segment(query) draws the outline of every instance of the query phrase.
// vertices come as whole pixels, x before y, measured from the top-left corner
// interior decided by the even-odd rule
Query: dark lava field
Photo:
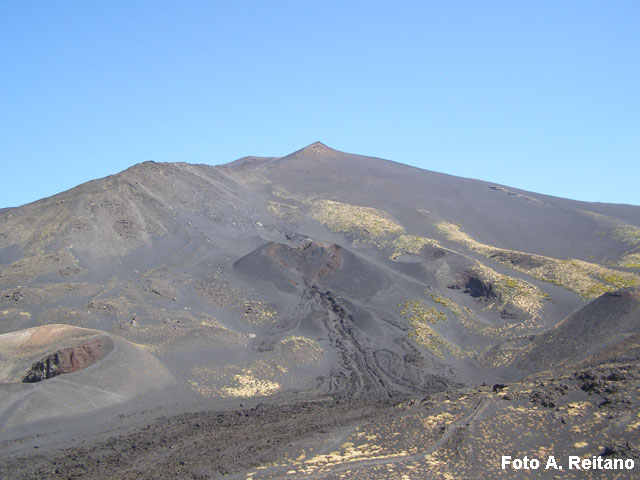
[[[284,157],[246,157],[220,166],[147,162],[24,206],[0,210],[0,479],[337,479],[638,478],[640,468],[611,470],[570,468],[569,458],[640,461],[640,206],[579,202],[414,168],[386,160],[339,152],[318,142]],[[538,469],[502,468],[503,456],[541,460]],[[563,469],[544,467],[552,455]]]

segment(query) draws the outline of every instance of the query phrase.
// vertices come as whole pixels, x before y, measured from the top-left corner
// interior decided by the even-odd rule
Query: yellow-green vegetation
[[[288,374],[287,368],[265,359],[259,359],[248,364],[240,365],[212,363],[191,368],[189,382],[191,389],[206,397],[238,397],[242,398],[271,395],[281,390],[280,378]]]
[[[278,185],[272,185],[272,194],[277,197],[284,200],[292,200],[300,203],[309,205],[310,204],[317,200],[317,197],[312,195],[305,195],[287,190],[287,189],[282,186]]]
[[[316,438],[313,445],[303,442],[303,448],[299,448],[297,443],[293,452],[284,452],[279,461],[258,466],[246,474],[246,478],[324,478],[328,476],[338,478],[382,478],[378,476],[358,475],[360,467],[369,463],[383,467],[387,471],[397,462],[414,461],[423,445],[430,445],[429,440],[435,440],[434,437],[420,434],[411,445],[406,445],[403,429],[418,422],[420,419],[408,414],[409,420],[403,416],[397,423],[394,416],[384,422],[368,422],[365,427],[354,427],[345,440],[338,446],[332,442],[330,449],[319,448]],[[383,478],[396,478],[402,480],[415,477],[386,475]],[[405,471],[410,473],[415,467],[409,464]],[[271,470],[265,477],[261,473],[268,468]]]
[[[505,323],[498,325],[488,325],[478,322],[472,318],[468,318],[461,323],[472,332],[485,337],[506,340],[541,331],[544,327],[548,327],[547,323],[541,323],[533,318],[526,318],[521,321],[513,323]]]
[[[270,324],[274,322],[277,316],[277,311],[273,309],[263,302],[252,300],[242,300],[238,306],[238,308],[245,320],[254,325],[261,325]]]
[[[617,227],[612,233],[612,237],[629,245],[636,246],[640,245],[640,228],[634,226],[628,225]]]
[[[629,432],[630,432],[639,428],[640,428],[640,413],[638,413],[637,416],[637,421],[627,426],[626,431]]]
[[[446,314],[433,307],[427,307],[422,300],[408,300],[397,306],[401,307],[400,315],[408,321],[413,330],[408,334],[418,343],[435,355],[441,358],[444,356],[443,349],[447,350],[452,354],[458,356],[462,354],[458,346],[449,341],[431,327],[439,321],[443,321],[447,320]]]
[[[482,353],[478,358],[479,362],[486,367],[498,368],[510,365],[516,360],[523,351],[523,347],[512,348],[504,347],[500,349],[490,349]]]
[[[459,225],[442,221],[434,224],[438,232],[442,233],[445,237],[451,241],[462,244],[471,250],[489,256],[495,250],[499,250],[496,248],[476,241],[470,236],[462,231]]]
[[[22,317],[31,318],[31,313],[27,312],[23,312],[14,308],[10,309],[12,310],[2,310],[2,312],[0,312],[4,317],[4,315],[8,315],[13,311],[18,312],[16,313]]]
[[[462,307],[452,300],[437,292],[433,292],[428,294],[433,301],[443,306],[452,312],[462,325],[474,333],[479,335],[488,336],[497,336],[500,331],[500,327],[485,325],[481,324],[474,319],[473,311],[467,307]],[[428,292],[424,291],[426,295]]]
[[[640,253],[629,253],[620,258],[618,265],[628,268],[640,268]]]
[[[475,320],[473,311],[467,307],[463,307],[454,301],[438,292],[425,291],[434,302],[441,305],[451,311],[464,327],[476,335],[495,338],[507,338],[539,330],[538,314],[543,305],[543,301],[549,298],[547,294],[528,282],[501,274],[479,264],[473,271],[484,283],[492,282],[496,291],[500,293],[502,301],[488,306],[502,308],[507,303],[515,306],[529,315],[521,321],[507,323],[499,325],[486,325]]]
[[[305,460],[301,456],[298,464],[294,464],[298,469],[286,471],[288,475],[298,474],[304,476],[329,471],[333,468],[360,461],[390,461],[392,459],[405,457],[408,453],[404,451],[391,455],[382,455],[383,447],[374,443],[364,443],[360,445],[356,445],[352,442],[346,442],[341,445],[339,449],[325,454],[317,454]]]
[[[288,221],[296,221],[300,219],[299,208],[296,206],[278,202],[268,201],[266,207],[269,213],[276,217],[284,219]]]
[[[611,237],[628,245],[632,246],[636,246],[640,245],[640,228],[636,226],[625,223],[615,218],[589,211],[581,212],[597,220],[602,225],[609,228]],[[595,234],[607,235],[607,232],[600,231],[596,231]]]
[[[239,305],[242,299],[248,292],[231,282],[224,279],[219,275],[214,275],[194,285],[194,289],[200,298],[211,305],[218,307],[226,307]]]
[[[397,305],[401,307],[400,315],[411,323],[417,322],[420,323],[427,322],[425,323],[435,324],[439,321],[443,321],[447,320],[446,314],[443,313],[432,307],[430,308],[426,306],[422,300],[408,300],[401,304]]]
[[[452,300],[446,297],[438,292],[433,292],[429,294],[429,295],[432,300],[437,303],[442,305],[446,308],[450,310],[461,322],[466,319],[473,315],[472,310],[468,308],[464,308]]]
[[[324,353],[318,342],[309,338],[301,336],[291,336],[280,341],[278,345],[279,349],[287,356],[292,358],[295,362],[306,365],[307,364],[317,364]]]
[[[258,396],[264,396],[273,394],[280,390],[280,385],[276,382],[270,380],[257,378],[252,374],[251,370],[245,369],[241,374],[237,374],[234,376],[235,384],[234,386],[225,387],[221,388],[222,396],[229,397],[240,397],[244,398]]]
[[[359,240],[374,244],[380,248],[389,247],[395,248],[393,257],[404,253],[418,254],[425,245],[439,246],[437,241],[413,235],[405,235],[405,228],[388,213],[375,208],[351,204],[333,200],[321,199],[313,195],[304,195],[290,191],[276,184],[272,189],[273,195],[283,200],[291,200],[311,207],[309,213],[312,218],[326,226],[332,231],[352,236]],[[300,213],[297,206],[279,202],[267,202],[267,210],[275,216],[292,221],[299,219]],[[392,241],[381,241],[385,238],[399,236]]]
[[[40,250],[13,263],[0,272],[0,284],[5,285],[14,285],[23,284],[33,280],[41,275],[56,273],[63,277],[77,274],[81,272],[77,259],[69,251],[65,249],[46,253]]]
[[[328,200],[322,200],[314,203],[311,209],[310,214],[314,219],[325,225],[334,232],[349,234],[368,241],[374,241],[379,238],[404,233],[404,228],[389,215],[385,212],[374,208],[354,205]]]
[[[21,306],[45,303],[59,302],[66,297],[77,296],[89,296],[98,292],[100,287],[94,284],[66,282],[65,283],[37,284],[33,286],[7,289],[0,292],[0,299],[9,300],[7,299],[19,300]]]
[[[393,412],[385,413],[385,421],[360,423],[357,427],[341,428],[339,437],[331,436],[319,442],[317,436],[291,445],[276,461],[256,466],[246,473],[246,479],[289,478],[345,478],[410,480],[425,478],[447,480],[474,478],[495,478],[500,469],[503,452],[518,452],[519,457],[543,459],[578,454],[587,459],[600,454],[607,445],[622,443],[637,444],[640,433],[640,416],[637,412],[637,396],[627,394],[634,388],[621,381],[618,388],[625,391],[616,395],[631,403],[623,413],[598,403],[569,401],[583,395],[569,373],[559,378],[539,377],[534,381],[515,382],[497,390],[485,385],[463,390],[450,390],[430,395],[421,402],[409,401],[397,404]],[[574,476],[551,473],[547,478],[632,478],[627,474],[603,476],[602,470],[586,469]],[[548,408],[539,399],[544,398],[547,392],[553,392],[550,397],[556,406]],[[505,473],[505,478],[537,478],[536,474],[522,476],[517,472],[513,474]],[[569,395],[557,394],[568,389]],[[616,422],[611,421],[611,415],[616,415]]]
[[[457,225],[446,222],[438,222],[435,226],[439,232],[445,235],[449,240],[462,244],[473,251],[495,260],[534,278],[561,286],[586,298],[594,298],[606,292],[638,284],[639,277],[632,273],[622,272],[596,264],[574,259],[562,260],[550,257],[495,247],[478,242],[460,229]]]
[[[32,313],[15,308],[0,310],[0,334],[12,332],[26,327],[27,326],[25,322],[31,319],[31,314]]]
[[[277,316],[277,311],[271,307],[266,302],[250,299],[250,297],[256,293],[248,289],[240,288],[234,283],[223,278],[219,275],[214,275],[194,285],[194,288],[201,299],[208,303],[217,307],[231,308],[235,310],[249,323],[256,326],[264,325],[273,323]]]
[[[536,286],[531,283],[521,279],[501,274],[486,266],[479,263],[470,268],[471,272],[485,283],[492,284],[499,296],[499,303],[492,304],[488,307],[503,308],[509,304],[525,313],[532,318],[537,318],[541,309],[543,308],[543,300],[548,296]]]
[[[23,245],[26,254],[37,254],[44,255],[50,244],[60,239],[60,233],[73,222],[75,216],[70,209],[59,208],[60,201],[50,199],[33,204],[23,206],[19,215],[8,215],[3,221],[3,228],[0,234],[0,247],[13,244]],[[75,218],[76,222],[80,220]]]
[[[385,244],[392,248],[393,252],[391,258],[395,258],[401,255],[411,254],[414,255],[419,255],[424,247],[428,245],[435,248],[442,248],[440,244],[435,240],[414,235],[408,235],[404,234]]]
[[[477,349],[464,349],[444,337],[431,326],[438,322],[447,320],[446,314],[433,307],[427,307],[422,300],[407,300],[403,304],[399,304],[401,317],[407,319],[412,328],[409,336],[416,339],[416,341],[437,356],[443,358],[443,350],[447,350],[449,354],[458,358],[464,358],[477,355]],[[515,325],[501,326],[488,326],[480,324],[473,319],[473,311],[466,307],[462,307],[448,298],[436,292],[432,293],[425,292],[434,302],[443,306],[451,311],[459,320],[461,324],[476,334],[488,336],[498,336]]]
[[[322,446],[315,438],[312,444],[308,442],[297,443],[292,451],[285,452],[277,462],[257,466],[246,474],[246,478],[363,478],[387,478],[399,480],[422,478],[430,478],[428,472],[432,467],[424,461],[431,457],[425,453],[442,437],[444,429],[452,428],[474,409],[473,399],[463,403],[438,397],[437,401],[442,411],[435,412],[406,405],[398,405],[398,413],[389,415],[384,422],[367,422],[361,426],[346,430],[344,441],[339,445],[334,439],[330,439]]]
[[[245,398],[257,396],[264,396],[273,394],[280,390],[280,384],[271,380],[258,378],[248,369],[243,369],[240,373],[233,375],[229,386],[223,386],[218,388],[214,385],[203,384],[199,381],[193,379],[189,380],[190,387],[204,396],[237,397]],[[194,367],[191,373],[197,377],[203,375],[203,368]]]
[[[187,345],[191,347],[220,348],[235,344],[236,345],[246,342],[246,337],[241,334],[227,330],[213,317],[200,313],[201,320],[189,322],[178,320],[165,321],[159,324],[143,325],[133,325],[129,322],[119,323],[116,327],[115,333],[131,342],[147,348],[156,354],[162,355],[181,350]]]

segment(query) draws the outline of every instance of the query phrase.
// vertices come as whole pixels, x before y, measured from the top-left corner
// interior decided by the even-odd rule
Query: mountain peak
[[[332,150],[331,148],[319,141],[317,141],[303,148],[303,150]]]
[[[296,151],[288,156],[297,156],[302,154],[306,155],[310,154],[316,156],[314,155],[329,153],[339,153],[336,149],[331,148],[319,141],[317,141],[301,149]]]

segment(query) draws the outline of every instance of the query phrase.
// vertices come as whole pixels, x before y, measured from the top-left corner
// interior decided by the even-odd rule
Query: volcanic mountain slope
[[[410,234],[433,236],[437,230],[425,218],[423,211],[431,212],[432,218],[458,225],[479,241],[499,247],[561,258],[593,259],[597,262],[612,260],[640,244],[637,227],[640,217],[637,207],[630,206],[584,203],[521,191],[508,187],[426,171],[384,160],[339,152],[318,142],[290,155],[280,158],[249,162],[242,160],[221,166],[224,171],[253,190],[273,194],[272,201],[306,210],[303,206],[312,206],[311,212],[321,219],[332,212],[326,201],[339,201],[349,205],[377,208],[395,219]]]
[[[621,354],[628,339],[640,335],[640,288],[630,288],[605,294],[570,316],[548,332],[540,335],[526,349],[519,361],[523,368],[537,369],[548,368],[568,361],[575,362],[608,350],[618,350]]]
[[[262,404],[228,411],[202,411],[162,418],[127,432],[122,426],[114,438],[63,450],[46,448],[44,455],[10,458],[0,472],[13,478],[51,478],[81,476],[88,478],[217,478],[294,479],[359,478],[402,479],[492,478],[498,471],[501,478],[523,478],[523,471],[501,467],[501,457],[539,459],[542,466],[537,472],[541,478],[637,478],[637,469],[610,471],[591,469],[569,471],[569,456],[589,459],[600,456],[603,467],[614,461],[638,460],[640,435],[638,382],[640,378],[638,334],[632,334],[610,351],[603,350],[585,359],[566,363],[560,368],[531,375],[517,382],[449,389],[445,392],[381,403],[364,397],[355,402],[302,402],[277,405]],[[606,299],[613,311],[605,320],[614,320],[616,310],[638,309],[637,291],[627,296],[614,295]],[[588,317],[601,301],[595,301],[567,320],[580,330],[589,325]],[[554,455],[558,468],[543,469],[548,455]]]
[[[20,400],[27,388],[47,389],[67,381],[89,397],[103,377],[107,360],[122,371],[122,384],[136,383],[141,373],[154,384],[129,397],[102,396],[88,411],[96,418],[119,411],[141,411],[153,405],[173,411],[175,404],[225,408],[259,400],[273,406],[309,401],[322,403],[364,401],[388,405],[407,395],[418,398],[481,384],[505,383],[556,365],[574,365],[589,358],[597,366],[617,345],[632,353],[638,320],[634,286],[639,285],[640,207],[576,202],[418,169],[385,160],[344,153],[316,143],[285,157],[247,157],[222,166],[146,163],[22,207],[0,210],[0,335],[59,324],[94,333],[81,342],[38,344],[37,354],[17,362],[2,356],[0,370],[17,379],[41,379],[32,385],[4,386],[0,394],[13,405],[0,429],[4,439],[18,439],[22,427],[38,433],[55,431],[58,412],[39,415],[38,404]],[[144,358],[137,369],[124,369],[130,361],[116,352],[135,351]],[[561,347],[568,338],[580,356]],[[79,361],[87,367],[77,371],[70,355]],[[351,407],[339,406],[344,421]]]

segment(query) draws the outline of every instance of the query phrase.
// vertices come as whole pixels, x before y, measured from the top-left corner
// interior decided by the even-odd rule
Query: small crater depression
[[[60,349],[50,354],[33,364],[31,368],[24,377],[22,382],[27,383],[36,383],[59,375],[71,373],[82,370],[98,362],[114,349],[113,341],[108,337],[102,337],[102,338],[70,347]]]

